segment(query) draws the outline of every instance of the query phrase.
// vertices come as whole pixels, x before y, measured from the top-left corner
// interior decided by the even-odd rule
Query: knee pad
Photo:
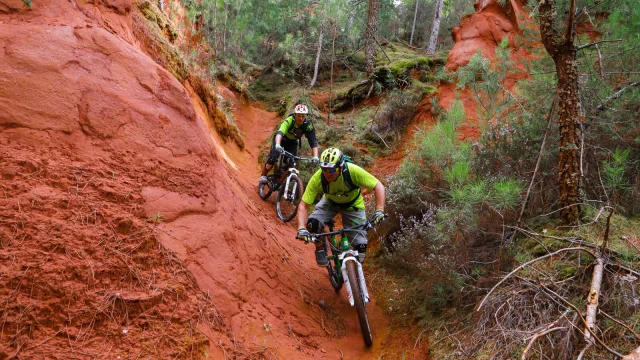
[[[324,224],[317,219],[313,218],[309,218],[307,221],[306,226],[307,230],[311,232],[312,233],[321,233],[324,228]]]
[[[273,165],[277,159],[277,157],[268,156],[267,159],[266,164],[272,166],[273,166]]]
[[[359,244],[353,246],[356,251],[358,251],[358,261],[361,263],[363,263],[365,259],[366,255],[367,244]]]

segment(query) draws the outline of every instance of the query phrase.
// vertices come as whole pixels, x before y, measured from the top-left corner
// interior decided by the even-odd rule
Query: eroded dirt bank
[[[310,248],[293,239],[294,229],[276,222],[271,205],[262,203],[252,190],[257,170],[257,147],[243,152],[213,135],[200,103],[183,84],[141,52],[131,28],[132,1],[101,1],[94,4],[71,1],[51,0],[26,11],[20,2],[0,9],[0,165],[2,176],[0,199],[0,358],[15,357],[87,358],[259,358],[377,358],[387,337],[385,319],[379,310],[371,306],[375,342],[372,349],[363,348],[355,314],[343,295],[335,295],[322,271],[315,266]],[[251,143],[263,139],[277,120],[274,115],[239,104],[238,120]]]

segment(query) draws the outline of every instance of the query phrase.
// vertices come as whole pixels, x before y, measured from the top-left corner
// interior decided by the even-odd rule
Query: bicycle
[[[369,231],[375,226],[369,221],[365,224],[350,228],[345,228],[334,231],[333,227],[335,224],[332,219],[327,225],[330,232],[314,234],[311,235],[311,242],[323,244],[325,251],[331,249],[331,254],[326,253],[329,261],[327,268],[330,281],[336,293],[340,291],[343,285],[346,284],[347,295],[351,306],[355,305],[364,342],[367,347],[371,346],[373,341],[366,308],[366,304],[370,299],[366,284],[362,265],[358,260],[358,251],[351,249],[349,241],[346,233],[350,231],[359,230]],[[340,242],[336,237],[337,234],[341,235]]]
[[[266,177],[268,180],[266,184],[259,184],[258,188],[259,196],[264,200],[268,199],[274,191],[278,191],[276,199],[276,214],[282,221],[287,222],[294,218],[305,187],[299,177],[299,172],[296,168],[296,161],[311,161],[311,159],[296,156],[284,150],[280,155],[274,167],[274,172]]]

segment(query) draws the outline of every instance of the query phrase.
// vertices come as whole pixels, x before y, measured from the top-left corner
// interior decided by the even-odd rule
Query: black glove
[[[296,239],[298,239],[306,242],[307,244],[310,240],[311,242],[311,235],[309,231],[305,228],[299,228],[297,234]]]
[[[371,220],[372,225],[377,225],[381,223],[384,219],[386,215],[383,210],[376,210]]]

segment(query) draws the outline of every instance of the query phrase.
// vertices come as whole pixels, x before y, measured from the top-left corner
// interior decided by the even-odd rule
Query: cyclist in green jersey
[[[372,224],[377,225],[384,219],[385,189],[382,183],[372,175],[354,163],[345,161],[345,156],[338,148],[329,148],[322,153],[320,160],[320,169],[310,178],[298,208],[298,232],[296,238],[308,242],[311,238],[310,232],[317,233],[322,232],[325,224],[340,212],[343,224],[347,229],[367,223],[364,201],[361,192],[361,187],[374,191],[376,199],[376,211],[372,218]],[[359,252],[358,260],[362,263],[365,259],[368,240],[365,230],[348,232],[347,235],[353,248]],[[321,243],[317,243],[315,252],[317,264],[324,267],[328,264],[327,255]],[[312,204],[320,191],[325,193],[307,220],[308,205]]]
[[[266,162],[264,165],[259,182],[264,185],[268,182],[267,175],[276,161],[280,153],[286,151],[296,156],[298,145],[301,140],[302,136],[306,136],[313,155],[312,162],[318,164],[318,150],[315,129],[311,121],[307,118],[308,110],[307,106],[303,104],[297,104],[294,110],[294,113],[287,116],[281,124],[272,141],[272,146]]]

